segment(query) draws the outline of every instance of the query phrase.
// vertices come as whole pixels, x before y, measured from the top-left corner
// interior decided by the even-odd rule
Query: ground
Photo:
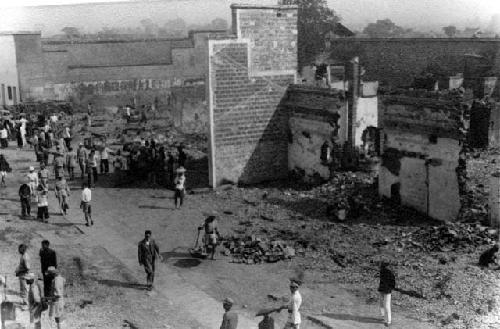
[[[194,189],[180,210],[174,209],[171,191],[159,188],[112,188],[111,177],[103,177],[92,193],[95,226],[86,228],[79,206],[80,180],[71,182],[70,212],[66,217],[59,214],[51,192],[50,224],[21,219],[17,191],[20,181],[34,161],[33,150],[17,150],[12,146],[3,151],[14,170],[7,180],[7,188],[1,189],[0,238],[0,269],[8,274],[8,298],[15,300],[18,286],[12,273],[17,263],[17,245],[21,242],[29,243],[33,262],[38,269],[38,251],[41,239],[49,239],[58,254],[63,275],[68,279],[66,328],[218,328],[222,315],[221,301],[226,297],[232,297],[241,316],[240,328],[255,328],[259,319],[254,316],[258,309],[281,305],[288,295],[288,279],[301,273],[305,276],[301,291],[304,301],[302,310],[305,321],[301,328],[316,328],[327,326],[338,328],[382,328],[377,304],[378,262],[383,256],[396,264],[398,285],[404,291],[393,293],[393,328],[494,328],[499,304],[497,293],[500,271],[476,267],[478,254],[486,249],[487,245],[435,249],[429,232],[442,224],[424,218],[420,215],[376,197],[375,182],[370,173],[343,173],[330,182],[316,187],[288,182],[283,182],[251,187],[230,187],[220,190]],[[282,240],[296,247],[297,256],[287,261],[249,265],[232,263],[232,258],[218,253],[215,261],[192,259],[187,250],[194,245],[198,225],[202,222],[206,212],[218,211],[222,235],[226,237],[254,235],[264,239]],[[145,229],[151,229],[164,258],[157,270],[155,290],[151,293],[144,290],[145,274],[137,263],[137,245]],[[350,190],[356,191],[354,204],[359,213],[343,223],[333,221],[329,208],[332,199]],[[284,311],[276,318],[281,328],[286,315]],[[474,160],[478,167],[485,164],[479,158]],[[25,320],[27,315],[21,312],[18,317]]]

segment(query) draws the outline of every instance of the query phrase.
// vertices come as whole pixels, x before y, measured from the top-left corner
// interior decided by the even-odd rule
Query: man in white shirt
[[[83,188],[81,196],[81,203],[80,207],[82,208],[87,226],[93,225],[93,221],[91,215],[91,203],[90,205],[91,199],[91,192],[90,188],[88,188],[87,184],[84,183],[82,186]]]
[[[71,136],[70,127],[68,126],[67,125],[64,129],[63,136],[65,143],[67,149],[69,149],[71,145]]]
[[[113,151],[110,149],[105,145],[104,145],[100,152],[100,173],[103,174],[108,174],[109,172],[109,153],[112,153],[113,155]]]
[[[36,194],[37,189],[39,184],[39,180],[38,173],[35,172],[34,170],[35,170],[33,166],[30,166],[29,168],[29,172],[27,176],[29,181],[29,186],[31,191],[31,195],[33,198]]]
[[[8,145],[8,132],[4,125],[3,127],[2,125],[0,132],[0,143],[2,148],[6,148]]]
[[[284,309],[288,309],[289,316],[286,324],[284,329],[300,329],[301,317],[299,310],[302,303],[302,298],[298,290],[300,285],[300,282],[296,280],[291,280],[290,286],[291,296],[290,303],[281,307]]]

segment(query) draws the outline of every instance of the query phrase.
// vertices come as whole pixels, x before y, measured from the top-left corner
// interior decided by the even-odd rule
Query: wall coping
[[[41,31],[0,31],[0,35],[41,35]]]
[[[303,92],[320,94],[332,96],[341,96],[343,97],[345,93],[343,90],[338,89],[334,89],[325,87],[321,87],[301,84],[293,84],[289,85],[288,91],[293,92]]]
[[[275,9],[282,10],[294,10],[298,9],[298,5],[265,5],[245,4],[231,4],[230,7],[232,9],[272,9],[277,10]]]
[[[345,42],[353,42],[357,41],[364,42],[382,42],[380,41],[389,42],[441,42],[445,41],[448,42],[500,42],[500,38],[370,38],[364,37],[360,38],[352,37],[345,37],[343,38],[335,38],[331,40],[332,44],[338,41]]]

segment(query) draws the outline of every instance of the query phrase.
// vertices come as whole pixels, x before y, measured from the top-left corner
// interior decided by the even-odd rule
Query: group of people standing
[[[34,324],[34,329],[41,329],[41,320],[43,312],[49,310],[49,317],[54,318],[58,329],[62,328],[63,317],[64,313],[64,294],[65,280],[58,271],[57,265],[57,257],[55,251],[50,248],[50,243],[47,239],[41,242],[41,248],[39,252],[41,267],[41,272],[37,275],[34,273],[28,251],[28,246],[24,244],[19,245],[18,250],[20,257],[19,263],[15,271],[15,275],[19,278],[21,302],[24,307],[28,306],[30,314],[30,322]]]

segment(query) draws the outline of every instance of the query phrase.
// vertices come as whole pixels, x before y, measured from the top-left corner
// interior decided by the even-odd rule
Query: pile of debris
[[[445,252],[453,250],[474,251],[477,247],[494,243],[498,235],[498,231],[478,224],[452,223],[448,223],[440,226],[424,227],[403,237],[404,241],[427,250],[432,251]]]
[[[257,264],[265,262],[272,263],[287,259],[292,259],[295,255],[295,249],[287,244],[283,241],[276,240],[268,241],[258,238],[252,235],[253,236],[235,237],[224,238],[223,246],[226,248],[223,253],[227,256],[232,256],[232,263]]]

